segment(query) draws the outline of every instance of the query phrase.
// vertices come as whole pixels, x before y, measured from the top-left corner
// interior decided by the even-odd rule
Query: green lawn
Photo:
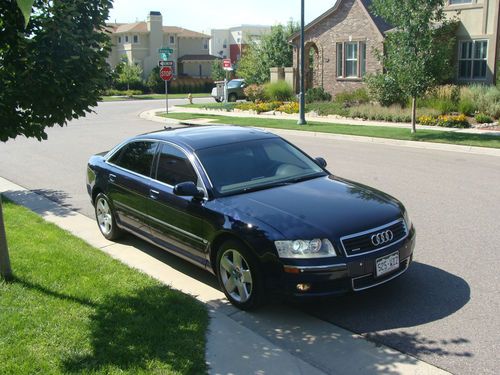
[[[111,101],[115,101],[138,100],[148,100],[161,99],[165,99],[165,94],[146,94],[142,95],[134,95],[129,97],[125,96],[103,96],[102,101],[106,102]],[[169,94],[169,99],[187,99],[188,94]],[[192,94],[193,98],[203,98],[210,97],[210,93],[195,93],[197,94]]]
[[[298,126],[295,120],[286,120],[244,117],[233,117],[220,115],[187,113],[173,113],[168,115],[163,114],[163,116],[184,121],[201,118],[211,119],[216,123],[269,128],[319,132],[348,135],[364,136],[380,138],[441,143],[494,148],[500,148],[500,136],[462,133],[447,131],[417,129],[417,133],[412,135],[409,129],[373,126],[355,125],[349,125],[330,123],[310,122],[305,126]]]
[[[207,372],[205,362],[205,336],[208,320],[206,308],[191,297],[170,289],[149,277],[124,265],[55,226],[44,221],[31,211],[11,203],[3,203],[12,265],[16,279],[11,283],[0,282],[0,374],[50,374],[75,373],[98,374],[202,374]]]

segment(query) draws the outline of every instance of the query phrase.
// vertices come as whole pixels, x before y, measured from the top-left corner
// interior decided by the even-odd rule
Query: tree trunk
[[[0,194],[0,277],[7,281],[13,280],[13,276],[10,264],[10,260],[8,251],[6,235],[3,217],[2,202]]]
[[[414,96],[412,99],[412,126],[411,133],[416,133],[416,104],[417,98]]]

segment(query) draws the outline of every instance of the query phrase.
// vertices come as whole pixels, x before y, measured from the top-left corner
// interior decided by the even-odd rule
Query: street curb
[[[421,149],[456,152],[468,154],[493,156],[500,157],[500,149],[471,146],[467,146],[439,143],[410,141],[398,140],[383,138],[336,134],[317,132],[292,130],[269,128],[255,127],[255,128],[274,133],[278,135],[289,136],[300,136],[313,137],[332,140],[350,141],[357,142],[378,144]],[[181,121],[162,117],[155,115],[159,112],[163,112],[163,109],[158,109],[141,112],[140,117],[147,120],[164,123],[191,125],[207,125],[207,122],[187,121]],[[219,125],[214,123],[210,123],[210,125]]]
[[[207,334],[207,344],[206,359],[210,374],[262,374],[267,373],[320,375],[329,374],[372,374],[389,371],[394,374],[411,374],[444,375],[450,373],[402,352],[368,340],[361,336],[296,310],[280,306],[274,306],[251,313],[238,310],[229,304],[221,291],[184,273],[131,244],[110,242],[102,237],[94,220],[0,177],[0,193],[15,203],[26,207],[43,218],[78,237],[128,266],[146,274],[169,286],[193,297],[207,305],[211,319]]]

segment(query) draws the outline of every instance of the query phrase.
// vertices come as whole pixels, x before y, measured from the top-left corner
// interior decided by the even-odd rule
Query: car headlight
[[[335,249],[331,242],[327,239],[315,239],[311,240],[304,240],[282,241],[275,241],[275,245],[280,258],[318,258],[333,257],[337,256]]]
[[[412,224],[412,222],[409,215],[407,210],[405,210],[404,213],[403,217],[408,231],[410,231]]]

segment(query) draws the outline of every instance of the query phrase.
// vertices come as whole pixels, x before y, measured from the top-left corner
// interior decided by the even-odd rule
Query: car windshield
[[[295,147],[279,138],[271,138],[229,144],[198,150],[197,154],[218,194],[227,195],[264,189],[290,184],[309,179],[327,175],[316,163]]]
[[[229,82],[228,83],[228,88],[230,89],[235,88],[239,88],[243,82],[244,81],[237,80],[233,80]]]

